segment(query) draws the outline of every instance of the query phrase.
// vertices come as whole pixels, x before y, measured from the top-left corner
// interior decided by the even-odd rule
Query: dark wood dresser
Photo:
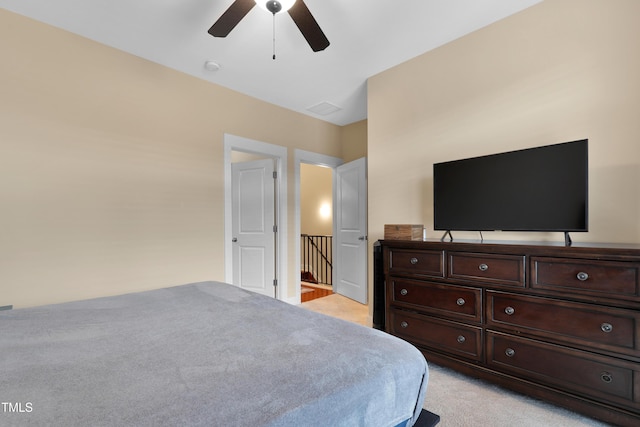
[[[610,423],[626,426],[640,426],[640,246],[581,244],[570,246],[536,243],[532,244],[382,240],[385,286],[385,330],[412,343],[424,353],[427,360],[573,410]]]

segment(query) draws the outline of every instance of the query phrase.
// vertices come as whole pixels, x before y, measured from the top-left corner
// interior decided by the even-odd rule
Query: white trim
[[[231,168],[231,151],[238,151],[263,155],[274,158],[276,171],[278,175],[278,185],[276,191],[276,219],[278,228],[277,247],[277,268],[276,275],[278,279],[278,286],[276,290],[276,299],[282,299],[287,295],[288,285],[288,261],[287,210],[287,148],[285,147],[224,133],[224,140],[224,257],[225,279],[226,283],[232,283],[233,279],[232,217]]]
[[[294,232],[297,239],[299,239],[301,230],[300,211],[300,163],[329,167],[334,170],[333,179],[334,181],[332,194],[335,199],[335,168],[344,163],[342,159],[303,150],[295,149],[294,152]],[[299,270],[301,254],[300,253],[300,244],[295,244],[295,255],[294,260],[296,268],[297,277],[299,278]],[[296,291],[293,302],[295,304],[301,304],[300,286],[297,282],[295,288]],[[335,218],[335,203],[333,203],[334,209],[333,217]],[[335,220],[334,222],[334,235],[335,233]]]

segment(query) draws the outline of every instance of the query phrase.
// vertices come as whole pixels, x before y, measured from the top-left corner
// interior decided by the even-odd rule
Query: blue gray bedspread
[[[422,407],[428,376],[427,364],[418,350],[404,341],[379,331],[322,315],[219,282],[204,282],[151,291],[40,307],[0,312],[0,425],[37,426],[394,426],[406,419],[415,419]]]

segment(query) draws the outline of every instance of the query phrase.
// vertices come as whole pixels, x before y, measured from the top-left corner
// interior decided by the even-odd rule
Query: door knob
[[[238,241],[237,237],[233,237],[232,240],[233,243],[236,243]]]
[[[360,236],[358,239],[358,240],[363,241],[366,239],[366,236]]]

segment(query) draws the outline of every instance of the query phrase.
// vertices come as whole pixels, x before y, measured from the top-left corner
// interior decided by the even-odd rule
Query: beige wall
[[[289,148],[289,176],[293,177],[293,147],[341,158],[341,128],[257,100],[0,9],[0,53],[4,59],[0,71],[0,192],[0,305],[26,306],[163,287],[201,280],[223,280],[223,138],[224,132]],[[298,239],[291,225],[289,254],[291,266]],[[295,295],[297,267],[290,272],[289,295]],[[293,218],[293,179],[289,179],[289,218]]]
[[[367,120],[364,120],[341,127],[341,139],[342,143],[341,152],[341,157],[346,163],[363,157],[367,157],[367,153],[368,137],[367,132],[368,124]]]
[[[589,138],[589,203],[589,233],[571,233],[574,241],[640,243],[640,51],[639,0],[546,0],[540,4],[371,78],[368,84],[369,234],[371,243],[382,237],[384,223],[423,223],[427,228],[428,237],[440,238],[442,233],[433,231],[432,163],[437,162]],[[553,240],[563,242],[561,233],[485,233],[485,239]],[[453,236],[478,239],[478,233],[458,233]]]
[[[306,164],[300,164],[300,186],[301,190],[300,199],[300,225],[302,234],[317,235],[333,235],[333,170],[330,168]],[[325,216],[321,211],[322,207],[327,205],[329,216]]]

